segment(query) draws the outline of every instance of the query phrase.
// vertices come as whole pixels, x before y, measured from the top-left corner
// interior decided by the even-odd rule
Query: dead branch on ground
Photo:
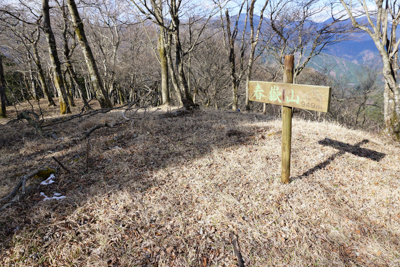
[[[234,251],[238,260],[238,266],[241,267],[245,267],[243,257],[242,257],[240,248],[238,240],[238,236],[232,232],[230,234],[231,240],[232,246],[233,244]]]
[[[37,130],[38,133],[43,134],[47,134],[43,131],[47,128],[73,120],[79,118],[84,118],[93,116],[97,114],[103,113],[103,114],[107,113],[111,111],[125,108],[129,109],[139,101],[131,102],[124,105],[118,107],[101,109],[91,111],[85,113],[81,112],[78,114],[67,116],[65,116],[58,118],[48,120],[40,119],[38,115],[32,111],[23,111],[17,114],[17,119],[9,121],[7,124],[15,123],[24,119]]]
[[[38,184],[40,184],[43,180],[47,179],[50,175],[55,173],[55,170],[50,168],[40,168],[22,177],[20,181],[8,195],[0,200],[0,204],[1,203],[9,201],[10,202],[4,205],[4,206],[0,208],[0,211],[6,208],[12,204],[21,200],[31,193],[36,189]],[[36,176],[40,178],[39,180],[32,185],[27,188],[26,187],[26,183],[27,181]],[[18,191],[22,187],[21,193],[17,195]]]

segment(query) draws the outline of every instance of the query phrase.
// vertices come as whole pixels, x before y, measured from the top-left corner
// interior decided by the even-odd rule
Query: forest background
[[[201,3],[194,1],[105,1],[20,1],[5,1],[0,7],[0,52],[2,56],[1,75],[2,114],[6,117],[6,108],[27,100],[46,98],[49,105],[54,105],[52,98],[59,97],[61,114],[69,113],[75,98],[81,98],[86,110],[91,108],[87,103],[95,98],[104,109],[130,102],[143,106],[177,105],[190,109],[199,105],[213,109],[251,110],[278,115],[281,108],[248,102],[248,80],[282,81],[283,55],[294,54],[296,58],[294,74],[295,83],[331,86],[333,94],[331,110],[327,115],[301,110],[295,110],[301,117],[314,120],[328,119],[350,126],[376,131],[385,129],[397,139],[399,131],[398,115],[397,56],[398,43],[397,39],[398,7],[389,1],[373,2],[362,2],[349,6],[345,2],[307,1],[233,1]]]

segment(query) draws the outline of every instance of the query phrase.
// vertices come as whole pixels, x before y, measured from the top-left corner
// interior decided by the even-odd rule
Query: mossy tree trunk
[[[63,78],[61,70],[61,66],[58,55],[57,50],[55,38],[51,26],[50,15],[49,11],[50,9],[49,4],[49,0],[42,0],[42,7],[44,22],[43,28],[49,48],[49,54],[53,71],[54,80],[54,84],[58,92],[59,97],[60,109],[61,114],[71,113],[70,107],[69,107],[67,94],[64,85]]]
[[[78,40],[83,52],[88,69],[92,84],[96,95],[96,99],[99,101],[101,108],[111,108],[112,106],[111,102],[104,87],[92,52],[85,34],[84,27],[83,23],[78,12],[76,4],[74,0],[68,0],[67,3],[72,20]]]

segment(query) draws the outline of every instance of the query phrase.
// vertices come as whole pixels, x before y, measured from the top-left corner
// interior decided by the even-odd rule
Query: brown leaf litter
[[[229,113],[204,110],[178,116],[160,116],[156,113],[141,120],[111,128],[99,129],[90,136],[90,172],[86,172],[87,141],[77,142],[70,141],[100,121],[124,121],[120,113],[100,114],[80,123],[69,122],[55,128],[58,139],[43,138],[24,125],[3,125],[0,140],[8,140],[13,134],[19,141],[0,147],[0,170],[3,175],[0,185],[0,197],[5,195],[21,176],[39,166],[56,166],[50,157],[55,156],[73,173],[58,170],[54,184],[39,189],[47,195],[58,192],[66,196],[64,200],[43,201],[38,192],[25,201],[0,214],[0,266],[237,266],[238,260],[232,245],[230,233],[236,234],[245,266],[400,266],[400,260],[400,179],[400,147],[381,136],[349,129],[330,123],[293,120],[291,183],[287,185],[280,184],[281,120],[257,114]]]

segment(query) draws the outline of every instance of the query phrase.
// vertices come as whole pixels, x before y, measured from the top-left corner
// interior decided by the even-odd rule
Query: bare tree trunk
[[[237,93],[238,89],[238,82],[236,76],[236,72],[235,51],[235,40],[237,32],[237,28],[233,34],[231,32],[230,18],[228,8],[225,13],[227,26],[226,24],[226,27],[227,33],[229,40],[228,54],[230,66],[230,72],[232,91],[232,110],[237,112],[238,97]]]
[[[238,32],[238,24],[240,15],[237,16],[235,24],[231,30],[231,23],[230,18],[229,11],[227,8],[225,11],[226,26],[223,21],[222,12],[221,15],[221,27],[223,31],[224,36],[223,40],[228,57],[230,65],[230,74],[232,90],[232,110],[237,112],[238,108],[238,88],[242,77],[245,72],[243,67],[243,63],[245,48],[245,35],[247,23],[248,15],[248,8],[246,11],[246,16],[244,24],[243,33],[241,38],[240,51],[240,62],[238,70],[236,68],[236,63],[235,58],[236,56],[235,51],[235,47],[236,39]],[[239,15],[246,2],[247,1],[243,1],[239,10]]]
[[[7,117],[6,112],[6,106],[7,102],[6,100],[5,83],[5,79],[3,65],[2,60],[2,56],[0,53],[0,102],[1,106],[0,113],[0,117],[4,117],[3,118]]]
[[[238,83],[237,85],[236,81],[232,80],[232,109],[233,111],[237,111],[238,109]]]
[[[53,33],[51,27],[49,8],[49,0],[42,0],[43,10],[44,25],[43,30],[45,32],[46,38],[49,48],[49,53],[51,61],[53,71],[54,79],[54,83],[56,88],[58,92],[60,105],[60,113],[62,114],[71,113],[71,111],[67,101],[68,101],[67,96],[62,79],[62,75],[60,62],[58,56],[55,38]]]
[[[352,10],[359,7],[347,3],[343,0],[340,0],[341,3],[351,20],[353,27],[360,29],[365,32],[370,36],[378,50],[383,62],[382,74],[383,74],[385,80],[384,101],[384,118],[386,130],[396,139],[400,141],[400,91],[397,82],[397,72],[399,69],[398,62],[398,52],[400,41],[396,37],[396,31],[400,21],[399,22],[400,11],[396,2],[379,0],[375,1],[376,7],[373,14],[364,3],[359,6],[363,8],[369,25],[365,25],[358,23]],[[377,14],[374,21],[371,16]],[[388,16],[392,17],[389,24]],[[392,29],[388,30],[389,26]]]
[[[249,111],[250,110],[249,89],[249,82],[251,78],[251,73],[254,62],[255,52],[257,44],[258,44],[261,27],[263,20],[263,15],[264,11],[266,8],[269,1],[270,0],[266,0],[263,7],[260,12],[259,22],[256,33],[256,37],[254,39],[254,19],[253,21],[254,9],[256,1],[257,0],[252,0],[251,3],[249,11],[250,31],[250,35],[251,49],[248,63],[248,67],[246,79],[246,91],[245,106],[245,110]]]
[[[168,80],[168,66],[166,50],[167,46],[165,42],[165,29],[161,26],[160,25],[160,29],[159,44],[158,42],[159,48],[159,52],[161,67],[161,82],[162,100],[162,104],[165,105],[169,105],[170,103],[169,91]]]
[[[388,84],[386,83],[385,82],[384,92],[383,97],[384,95],[384,119],[386,128],[388,128],[390,126],[391,116],[392,111],[390,105],[390,94],[391,92]]]
[[[183,107],[184,105],[185,109],[190,109],[195,106],[195,105],[190,94],[186,79],[184,72],[184,68],[182,56],[182,48],[179,37],[179,27],[177,26],[177,27],[173,33],[175,45],[175,64],[177,72],[179,89],[181,92]],[[175,20],[176,25],[179,25],[179,20],[177,20],[176,22]]]
[[[90,76],[93,87],[96,95],[96,97],[100,104],[101,108],[111,108],[112,106],[111,101],[110,101],[102,83],[100,75],[92,52],[85,34],[84,30],[84,26],[78,12],[77,7],[74,0],[68,0],[67,2],[69,10],[78,40],[84,54],[84,55]]]
[[[386,128],[396,139],[400,139],[400,94],[399,89],[396,84],[396,75],[394,71],[391,63],[386,51],[382,47],[378,47],[379,39],[376,45],[381,55],[383,62],[383,75],[385,79],[384,102],[384,119]]]
[[[176,94],[177,100],[182,107],[183,104],[183,100],[182,102],[183,97],[180,90],[173,66],[172,62],[171,51],[171,42],[172,42],[171,38],[172,38],[170,34],[168,32],[167,39],[167,47],[168,47],[166,55],[167,55],[167,60],[169,72],[172,84],[174,88]]]
[[[37,86],[36,81],[33,74],[32,61],[32,59],[30,55],[28,53],[29,67],[29,75],[31,86],[31,90],[33,98],[33,99],[38,100],[40,99],[37,90]]]
[[[73,98],[73,93],[71,84],[69,84],[67,83],[66,74],[68,73],[64,72],[63,79],[64,83],[64,87],[65,87],[68,99],[69,104],[71,107],[75,107],[76,106]]]
[[[78,81],[77,75],[76,74],[69,60],[69,58],[66,63],[66,67],[69,74],[69,76],[71,80],[71,87],[73,83],[74,84],[78,90],[83,102],[84,106],[84,110],[90,110],[92,109],[88,103],[87,98],[85,94]],[[86,83],[86,80],[85,81]]]
[[[43,92],[46,97],[48,102],[48,106],[56,106],[56,105],[54,101],[51,96],[49,89],[47,85],[45,75],[41,64],[40,59],[37,48],[37,43],[33,43],[35,44],[32,44],[34,59],[38,73],[39,78]]]

